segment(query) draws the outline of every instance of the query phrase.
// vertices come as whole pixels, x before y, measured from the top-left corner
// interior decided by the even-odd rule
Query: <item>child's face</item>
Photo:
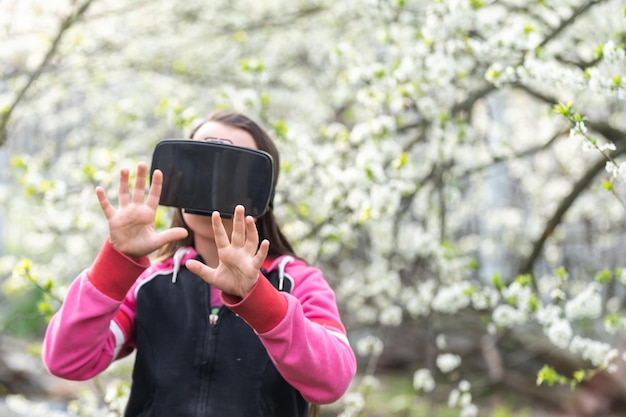
[[[209,121],[203,124],[195,133],[192,140],[213,140],[217,139],[225,140],[226,143],[232,142],[232,145],[248,148],[257,149],[256,143],[250,134],[244,130],[216,122]],[[214,239],[211,223],[211,217],[209,216],[187,213],[183,211],[183,217],[186,223],[193,231],[196,238],[203,238]],[[232,231],[232,219],[221,218],[229,237]]]
[[[193,140],[205,140],[226,139],[227,144],[230,141],[233,145],[248,148],[257,149],[256,143],[250,134],[245,130],[215,122],[210,121],[205,123],[194,133]]]

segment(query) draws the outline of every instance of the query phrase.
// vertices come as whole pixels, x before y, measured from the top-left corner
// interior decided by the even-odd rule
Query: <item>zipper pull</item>
[[[220,307],[215,307],[211,309],[211,312],[209,316],[209,322],[212,326],[216,324],[219,318],[219,315]]]

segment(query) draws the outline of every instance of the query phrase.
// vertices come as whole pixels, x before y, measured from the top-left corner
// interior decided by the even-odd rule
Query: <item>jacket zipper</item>
[[[205,328],[204,337],[204,345],[202,355],[205,360],[201,370],[200,392],[198,408],[198,415],[206,415],[207,403],[210,397],[210,378],[214,357],[215,338],[216,329],[220,311],[213,307],[211,307],[210,298],[210,287],[206,285],[206,289],[204,294],[206,310],[208,310],[208,317],[209,325]]]
[[[216,325],[219,318],[219,314],[221,309],[220,307],[212,307],[209,316],[209,323],[212,327]]]

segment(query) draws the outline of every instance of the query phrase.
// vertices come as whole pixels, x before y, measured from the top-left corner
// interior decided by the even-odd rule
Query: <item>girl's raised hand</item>
[[[155,228],[155,218],[161,192],[163,178],[160,170],[155,170],[147,198],[144,202],[147,173],[148,169],[146,163],[140,162],[137,167],[137,172],[132,197],[129,185],[129,169],[121,169],[118,196],[119,201],[117,209],[110,203],[103,188],[96,187],[96,195],[108,223],[110,243],[118,250],[128,256],[136,258],[148,255],[168,242],[182,239],[187,236],[187,231],[183,228],[174,228],[158,233]]]
[[[244,207],[239,205],[235,209],[233,219],[233,228],[230,240],[218,212],[212,212],[212,225],[219,258],[219,265],[215,268],[211,268],[196,260],[190,260],[186,262],[186,266],[190,271],[199,276],[208,283],[226,293],[243,298],[247,295],[257,282],[260,269],[268,253],[269,247],[269,240],[263,240],[259,246],[259,238],[254,219],[250,216],[245,216]]]

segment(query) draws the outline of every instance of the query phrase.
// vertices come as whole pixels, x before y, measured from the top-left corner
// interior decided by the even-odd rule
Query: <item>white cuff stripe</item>
[[[114,321],[110,321],[110,330],[114,335],[116,343],[113,358],[114,361],[119,354],[122,347],[125,341],[125,337],[123,332],[119,325]]]
[[[326,331],[330,334],[336,337],[340,340],[344,342],[346,345],[350,346],[349,340],[348,339],[346,335],[340,332],[336,331],[326,328]]]

